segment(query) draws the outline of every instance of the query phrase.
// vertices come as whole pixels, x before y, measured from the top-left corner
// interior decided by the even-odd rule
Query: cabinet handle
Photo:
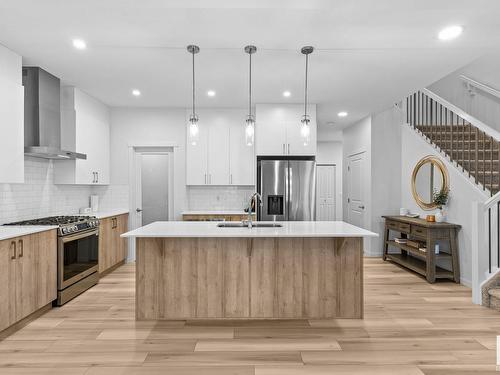
[[[12,251],[11,260],[17,259],[16,258],[16,242],[14,241],[11,242],[11,247]]]
[[[19,240],[18,243],[19,241],[20,252],[18,258],[19,258],[23,257],[24,253],[24,244],[23,240]]]
[[[230,184],[232,184],[232,174],[230,174]]]
[[[99,176],[97,171],[96,173],[96,182],[97,184],[99,180]]]
[[[290,154],[290,144],[288,144],[288,154]]]
[[[285,148],[285,144],[282,144],[283,148],[283,154],[286,154]]]
[[[211,174],[208,175],[209,180],[209,184],[211,184]]]

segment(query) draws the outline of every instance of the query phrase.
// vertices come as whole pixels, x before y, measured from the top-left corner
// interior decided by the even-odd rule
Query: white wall
[[[381,215],[395,215],[399,214],[400,203],[401,199],[401,185],[398,183],[401,179],[401,156],[402,152],[401,143],[401,129],[403,121],[403,113],[393,107],[372,116],[371,129],[371,178],[372,182],[371,191],[371,230],[375,232],[379,233],[380,237],[371,239],[371,256],[382,256],[383,246],[383,237],[384,221]]]
[[[464,83],[458,76],[464,75],[475,80],[493,87],[500,91],[500,71],[498,67],[500,64],[500,54],[496,54],[489,54],[458,70],[443,78],[429,86],[429,89],[474,117],[497,130],[500,131],[500,99],[483,91],[477,90],[474,96],[470,95]]]
[[[347,166],[349,156],[361,153],[365,153],[365,163],[364,167],[366,172],[364,178],[364,188],[365,212],[365,223],[364,228],[371,229],[371,197],[370,193],[371,181],[371,132],[372,130],[371,117],[369,116],[348,127],[343,130],[343,176],[342,181],[343,201],[343,213],[344,221],[348,221],[348,206],[347,202],[349,190],[347,185],[348,179],[348,171]],[[365,254],[371,254],[371,245],[370,241],[365,241],[364,246]]]
[[[336,216],[337,220],[343,220],[342,180],[343,174],[343,165],[342,142],[337,141],[333,142],[328,141],[326,142],[321,141],[317,143],[317,151],[316,162],[319,164],[336,164],[336,198],[335,196],[336,204]]]
[[[422,210],[415,202],[411,193],[411,177],[413,169],[417,162],[423,157],[429,155],[438,156],[445,164],[448,170],[450,179],[450,201],[446,208],[447,212],[447,221],[458,224],[462,226],[458,236],[461,280],[465,285],[470,285],[471,279],[471,230],[472,226],[471,217],[471,209],[473,201],[485,201],[488,197],[486,193],[479,189],[471,182],[455,167],[444,158],[431,146],[418,135],[408,126],[402,126],[402,140],[401,145],[402,149],[401,170],[401,206],[408,208],[413,212],[419,213],[423,217],[430,212]]]
[[[111,184],[125,185],[129,183],[129,147],[136,146],[156,146],[175,145],[174,156],[174,217],[179,218],[182,210],[186,207],[185,162],[185,143],[186,113],[184,109],[136,108],[112,108],[111,113]]]

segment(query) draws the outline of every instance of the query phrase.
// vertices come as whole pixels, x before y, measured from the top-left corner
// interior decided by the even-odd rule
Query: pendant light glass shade
[[[308,115],[304,115],[301,121],[301,124],[300,133],[303,144],[306,146],[310,143],[310,131],[311,133],[310,126],[310,122],[309,117]]]
[[[305,82],[304,105],[304,115],[302,116],[300,128],[300,136],[305,147],[310,143],[310,135],[311,131],[310,126],[310,119],[307,113],[308,99],[308,61],[309,55],[313,52],[314,48],[311,46],[306,46],[301,49],[301,53],[305,55]]]
[[[245,144],[248,146],[253,146],[254,141],[255,125],[255,121],[252,116],[248,116],[246,120],[245,131]]]
[[[200,50],[198,46],[194,45],[189,45],[187,48],[188,52],[192,55],[192,112],[189,118],[187,126],[187,132],[188,142],[194,146],[198,144],[199,138],[199,120],[196,114],[195,109],[195,63],[194,58],[195,54],[199,53]]]
[[[195,116],[191,115],[188,122],[188,137],[190,144],[194,146],[198,144],[199,138],[199,129],[198,118]]]
[[[255,127],[255,119],[252,113],[251,99],[252,95],[252,54],[256,53],[257,49],[254,45],[249,45],[244,48],[245,52],[249,54],[249,80],[248,115],[245,121],[245,144],[250,147],[254,145]]]

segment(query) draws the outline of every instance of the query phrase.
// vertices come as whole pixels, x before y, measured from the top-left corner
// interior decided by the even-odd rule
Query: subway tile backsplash
[[[98,186],[72,185],[54,185],[54,161],[31,157],[25,157],[25,184],[0,184],[0,224],[15,221],[54,215],[68,215],[78,213],[80,207],[89,207],[89,195],[96,194],[100,196],[100,210],[128,207],[128,186],[124,185]]]
[[[241,210],[245,208],[254,189],[250,187],[230,186],[192,186],[187,188],[188,206],[189,204],[188,210]]]

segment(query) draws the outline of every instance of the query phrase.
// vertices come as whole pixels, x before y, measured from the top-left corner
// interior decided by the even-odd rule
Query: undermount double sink
[[[270,223],[252,222],[251,227],[249,227],[248,223],[244,222],[222,222],[217,225],[218,227],[225,228],[277,228],[282,227],[282,225],[278,223]]]

